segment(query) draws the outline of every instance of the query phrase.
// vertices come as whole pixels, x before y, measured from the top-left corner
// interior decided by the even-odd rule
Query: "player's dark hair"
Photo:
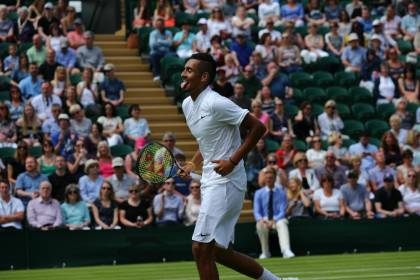
[[[216,62],[210,54],[206,53],[195,53],[188,58],[185,63],[187,63],[189,60],[194,59],[200,61],[198,65],[198,69],[201,75],[202,74],[206,72],[207,72],[209,76],[208,85],[212,83],[215,78],[216,74],[216,70],[217,66]]]

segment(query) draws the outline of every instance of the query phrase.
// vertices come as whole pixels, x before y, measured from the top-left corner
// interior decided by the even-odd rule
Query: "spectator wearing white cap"
[[[377,35],[380,37],[382,42],[384,46],[384,48],[394,47],[398,47],[397,43],[392,37],[387,34],[384,33],[383,29],[383,25],[381,21],[377,19],[375,19],[372,24],[373,28],[372,32],[370,33],[370,37],[371,37],[376,34]]]
[[[44,9],[43,14],[40,18],[37,23],[37,29],[39,34],[46,40],[50,34],[50,26],[55,23],[58,27],[60,23],[58,19],[54,16],[53,11],[54,6],[51,2],[47,2],[44,6]]]
[[[84,38],[86,42],[86,45],[80,46],[77,50],[77,54],[78,64],[81,68],[92,67],[94,68],[96,72],[101,71],[105,61],[102,50],[98,47],[94,45],[94,33],[90,31],[86,31],[84,34]]]
[[[363,47],[359,46],[359,39],[357,34],[353,33],[351,33],[348,38],[349,44],[346,48],[345,46],[343,53],[341,57],[342,62],[345,66],[345,70],[349,72],[360,72],[362,64],[366,56],[366,49]]]
[[[114,174],[110,177],[108,179],[112,186],[115,193],[115,198],[118,203],[121,203],[128,199],[129,195],[128,191],[129,187],[138,183],[137,180],[125,173],[125,162],[121,157],[117,157],[112,160],[112,166],[114,170]]]
[[[274,21],[270,19],[269,19],[266,24],[266,28],[263,29],[258,32],[258,38],[261,39],[264,33],[269,33],[271,37],[272,43],[280,44],[282,39],[282,33],[274,28]]]
[[[64,37],[60,39],[59,45],[60,49],[56,51],[56,62],[64,66],[71,73],[72,69],[75,67],[77,60],[75,49],[69,48],[69,43],[68,39]]]
[[[369,49],[371,49],[375,51],[376,56],[382,60],[382,61],[385,60],[385,50],[384,45],[382,41],[380,36],[376,34],[374,34],[370,39],[370,44]]]
[[[85,164],[85,175],[80,178],[78,184],[79,185],[81,198],[88,203],[93,203],[99,196],[99,191],[102,184],[104,180],[103,176],[99,174],[99,165],[98,161],[93,159],[88,159]]]
[[[198,22],[199,27],[200,31],[196,33],[197,50],[200,52],[207,52],[210,48],[211,47],[210,40],[211,39],[209,29],[208,31],[207,19],[205,18],[200,18]]]
[[[66,114],[60,114],[58,118],[59,121],[60,131],[54,131],[51,136],[51,140],[54,145],[56,153],[62,155],[67,160],[73,153],[74,148],[74,144],[76,140],[76,134],[71,131],[70,126],[69,116]]]
[[[124,95],[126,90],[124,83],[116,77],[115,72],[115,66],[109,63],[104,66],[104,71],[106,76],[105,80],[101,84],[101,93],[102,101],[111,103],[115,107],[123,103],[124,99]]]

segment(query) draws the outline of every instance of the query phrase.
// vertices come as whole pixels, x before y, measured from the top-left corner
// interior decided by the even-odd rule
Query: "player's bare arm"
[[[227,160],[219,160],[221,159],[212,160],[212,162],[218,164],[214,170],[219,174],[223,176],[229,174],[246,154],[249,153],[259,140],[266,132],[266,128],[260,121],[250,114],[248,113],[241,124],[241,128],[248,130],[248,133],[243,143],[233,155]]]

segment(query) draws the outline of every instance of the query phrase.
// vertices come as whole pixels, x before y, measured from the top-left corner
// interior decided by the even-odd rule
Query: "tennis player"
[[[209,54],[197,53],[187,59],[182,74],[181,89],[190,94],[182,104],[187,124],[199,145],[199,149],[192,159],[192,164],[184,166],[185,176],[203,161],[203,169],[201,183],[201,190],[202,200],[199,215],[193,235],[192,249],[199,273],[201,279],[212,280],[219,279],[216,262],[235,270],[254,279],[269,280],[280,279],[264,268],[253,259],[232,249],[232,244],[234,240],[234,229],[242,208],[247,180],[242,158],[253,148],[266,131],[265,127],[255,118],[249,114],[248,110],[242,109],[226,98],[213,91],[209,85],[213,82],[216,72],[216,63]],[[239,127],[249,130],[247,136],[241,145]]]

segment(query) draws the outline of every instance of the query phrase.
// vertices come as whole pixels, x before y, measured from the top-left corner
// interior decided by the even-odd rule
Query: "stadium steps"
[[[153,77],[148,64],[143,63],[138,55],[138,50],[134,49],[128,49],[124,36],[116,35],[96,35],[96,44],[102,48],[107,63],[113,63],[116,67],[116,76],[125,83],[127,90],[125,97],[125,104],[139,104],[142,110],[140,114],[148,120],[153,139],[157,140],[161,140],[164,133],[168,131],[172,131],[176,134],[177,140],[177,146],[186,153],[187,158],[191,158],[196,151],[197,145],[185,123],[184,116],[178,112],[176,105],[174,105],[172,99],[165,95],[165,91],[161,88],[160,83],[153,81]]]
[[[252,222],[254,221],[253,208],[252,201],[250,200],[244,200],[243,208],[240,215],[239,220],[239,222]]]

